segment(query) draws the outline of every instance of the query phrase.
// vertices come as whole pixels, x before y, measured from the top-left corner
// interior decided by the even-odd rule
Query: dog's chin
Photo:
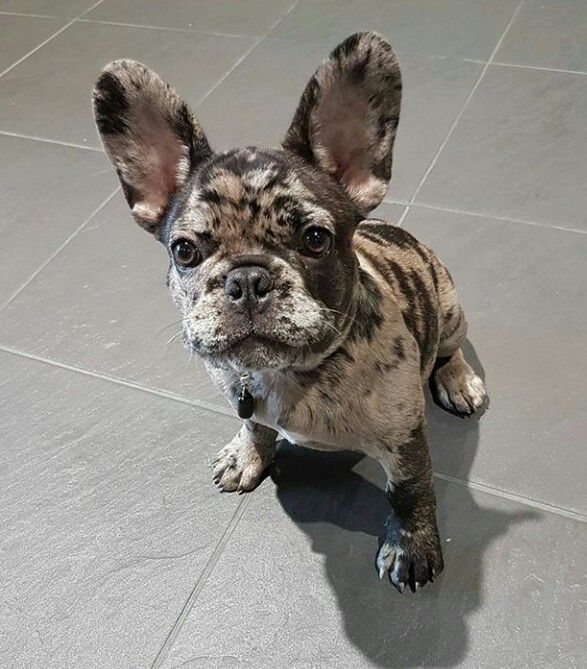
[[[206,341],[185,339],[188,348],[201,357],[224,367],[230,367],[238,371],[255,371],[285,369],[297,363],[304,355],[304,350],[308,350],[307,345],[297,346],[293,343],[284,343],[274,338],[252,334],[247,334],[221,343],[217,340],[210,346]]]
[[[314,367],[329,349],[333,342],[331,331],[325,328],[312,336],[302,336],[302,332],[268,332],[264,329],[234,328],[229,336],[200,339],[186,337],[186,342],[189,348],[198,355],[224,367],[229,367],[240,372],[249,371],[300,369],[306,369]]]
[[[221,357],[233,368],[242,371],[248,370],[255,371],[283,369],[289,367],[295,362],[299,354],[297,347],[290,346],[270,338],[251,335],[232,344],[223,352]]]

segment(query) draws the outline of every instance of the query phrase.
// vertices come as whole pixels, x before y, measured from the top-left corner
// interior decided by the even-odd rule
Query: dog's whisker
[[[164,327],[156,333],[156,337],[162,334],[171,328],[178,325],[179,324],[183,323],[183,319],[178,319],[180,320],[175,321],[168,325]]]
[[[338,310],[327,307],[323,305],[321,305],[321,307],[322,311],[329,312],[346,317],[347,315],[348,317],[348,313],[342,312]]]
[[[183,335],[183,330],[181,330],[175,334],[167,340],[166,345],[168,347],[181,336]]]
[[[324,324],[329,327],[338,334],[338,335],[343,336],[343,333],[337,328],[332,324],[327,321],[324,321]]]

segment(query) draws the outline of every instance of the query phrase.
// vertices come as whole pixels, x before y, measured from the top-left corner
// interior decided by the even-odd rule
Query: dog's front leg
[[[221,450],[213,463],[213,471],[214,481],[225,491],[248,491],[253,489],[259,482],[264,472],[273,461],[275,453],[275,441],[277,434],[274,430],[249,420],[245,420],[239,432],[232,441]]]
[[[387,572],[393,585],[402,593],[407,583],[413,592],[428,581],[433,581],[443,568],[443,560],[436,520],[431,464],[425,432],[425,425],[423,419],[403,441],[390,441],[377,457],[388,475],[386,491],[392,510],[386,522],[384,540],[377,557],[377,565],[381,579]]]

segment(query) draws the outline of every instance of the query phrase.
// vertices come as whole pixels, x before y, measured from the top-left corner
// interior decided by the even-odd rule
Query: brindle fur
[[[136,221],[170,249],[169,288],[182,314],[186,345],[202,356],[213,380],[235,406],[242,371],[251,373],[250,390],[255,399],[255,412],[215,461],[214,480],[225,490],[251,490],[273,459],[277,435],[304,446],[327,450],[356,449],[378,460],[385,470],[391,511],[376,565],[401,592],[407,583],[414,589],[432,579],[444,566],[436,524],[431,464],[426,443],[423,384],[430,376],[439,401],[450,411],[471,414],[485,399],[484,385],[465,361],[460,347],[468,328],[450,276],[433,252],[404,230],[383,221],[364,218],[381,201],[391,174],[392,152],[399,116],[401,92],[400,67],[390,45],[374,33],[357,33],[336,48],[308,84],[282,146],[276,149],[243,148],[214,154],[196,120],[178,95],[144,65],[120,60],[106,67],[94,90],[95,115],[104,145],[116,169]],[[272,277],[272,292],[263,310],[236,313],[223,291],[228,273],[242,265],[263,267]],[[300,252],[300,239],[307,225],[318,225],[333,233],[333,246],[326,256],[314,259]],[[202,262],[194,269],[182,271],[174,264],[171,247],[179,239],[191,241],[201,252]]]

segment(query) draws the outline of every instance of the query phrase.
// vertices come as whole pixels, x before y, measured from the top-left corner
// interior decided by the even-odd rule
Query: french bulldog
[[[225,491],[252,491],[274,459],[276,437],[314,449],[359,451],[379,461],[387,476],[386,493],[391,508],[376,561],[380,577],[386,576],[401,593],[408,584],[413,591],[435,578],[443,568],[425,423],[423,384],[429,379],[439,402],[450,412],[469,415],[482,407],[486,398],[484,384],[465,360],[461,346],[468,328],[450,274],[432,251],[402,228],[367,216],[384,198],[392,169],[392,152],[399,120],[402,85],[399,63],[390,45],[378,34],[363,32],[350,36],[333,50],[309,81],[281,145],[276,148],[247,147],[216,153],[183,99],[148,68],[130,60],[115,61],[102,70],[93,93],[95,118],[104,147],[116,170],[136,222],[160,241],[169,252],[168,288],[181,313],[185,344],[202,358],[211,377],[245,421],[236,437],[220,451],[214,465],[214,481]]]

